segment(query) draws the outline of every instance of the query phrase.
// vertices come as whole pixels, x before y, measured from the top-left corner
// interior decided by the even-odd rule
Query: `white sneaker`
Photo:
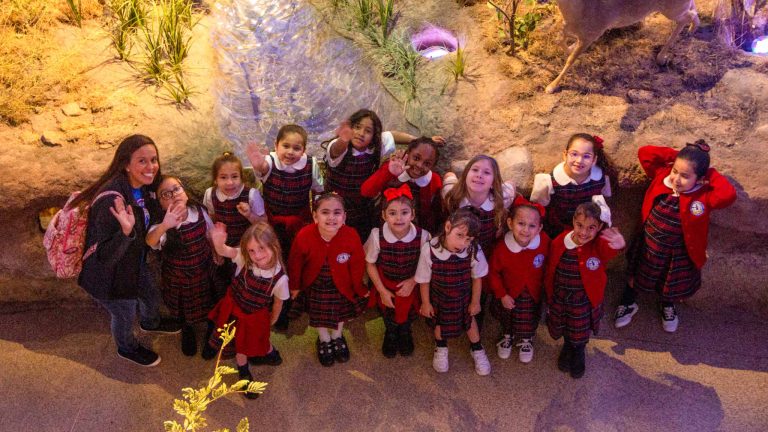
[[[490,374],[491,370],[491,366],[485,350],[481,349],[482,350],[472,351],[471,349],[471,354],[474,360],[475,366],[475,370],[478,375],[484,376]]]
[[[436,347],[434,352],[433,359],[433,366],[434,370],[440,373],[448,372],[449,368],[448,349],[447,347]]]
[[[677,317],[676,309],[674,305],[670,306],[664,307],[662,309],[662,322],[664,330],[669,333],[674,333],[677,329],[679,322],[678,315]]]
[[[520,347],[519,352],[519,358],[520,362],[524,363],[528,363],[532,361],[534,352],[531,340],[529,339],[523,339],[516,345]]]
[[[634,303],[630,305],[619,305],[616,311],[615,316],[615,322],[614,324],[615,328],[621,328],[631,323],[632,318],[637,312],[639,309],[638,304]]]
[[[507,359],[510,357],[512,350],[513,342],[510,335],[504,335],[497,344],[497,353],[499,358],[503,359]]]

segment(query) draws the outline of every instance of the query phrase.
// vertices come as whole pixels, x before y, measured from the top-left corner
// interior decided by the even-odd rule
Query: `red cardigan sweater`
[[[526,290],[538,304],[540,300],[546,259],[550,248],[550,238],[542,232],[540,236],[540,243],[538,249],[525,249],[517,253],[510,251],[503,238],[499,239],[491,257],[488,278],[490,287],[496,298],[500,299],[507,294],[515,299]]]
[[[599,236],[586,244],[576,248],[579,264],[579,273],[587,295],[593,307],[600,305],[603,301],[607,278],[606,267],[608,262],[622,251],[610,247],[607,241]],[[566,248],[564,239],[572,230],[561,233],[552,243],[545,276],[545,286],[549,302],[553,299],[555,271]]]
[[[731,205],[736,199],[736,191],[729,181],[711,167],[704,178],[709,182],[692,193],[681,193],[680,198],[680,215],[685,243],[689,257],[699,269],[705,264],[707,258],[706,253],[711,210],[724,208]],[[643,223],[646,221],[659,195],[673,193],[672,189],[666,186],[663,181],[670,173],[678,151],[669,147],[645,146],[639,149],[638,154],[641,165],[647,176],[651,178],[651,184],[644,197],[641,214]]]
[[[440,192],[443,185],[441,177],[433,170],[430,182],[427,186],[420,188],[419,197],[419,202],[416,203],[420,226],[430,232],[436,232],[439,215],[441,211],[441,197]],[[361,185],[361,196],[369,198],[374,198],[384,191],[388,187],[397,187],[402,184],[397,177],[391,174],[389,170],[389,161],[387,161],[370,177]],[[434,202],[436,197],[438,202]]]
[[[344,225],[328,243],[321,236],[316,223],[304,227],[297,233],[291,248],[288,261],[289,286],[292,291],[307,289],[317,278],[323,265],[327,259],[331,272],[333,281],[340,293],[351,301],[358,297],[366,296],[367,290],[363,285],[363,275],[365,270],[364,251],[360,238],[354,229]]]

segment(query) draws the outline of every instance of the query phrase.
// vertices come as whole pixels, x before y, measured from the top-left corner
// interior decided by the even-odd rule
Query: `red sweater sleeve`
[[[639,148],[638,152],[638,156],[641,166],[648,177],[652,179],[656,177],[658,170],[667,167],[673,163],[679,151],[669,147],[651,146],[644,146]]]
[[[707,176],[711,190],[708,195],[708,203],[711,209],[721,209],[732,205],[737,198],[735,189],[728,179],[722,175],[713,168],[710,168]]]
[[[388,160],[371,176],[361,185],[361,196],[369,198],[374,198],[380,194],[384,189],[386,184],[397,178],[390,173],[388,168],[389,164]]]
[[[503,283],[503,279],[502,274],[503,264],[501,256],[506,252],[501,249],[506,247],[502,240],[497,246],[492,254],[489,269],[488,278],[490,287],[495,297],[499,299],[503,297],[506,293]]]

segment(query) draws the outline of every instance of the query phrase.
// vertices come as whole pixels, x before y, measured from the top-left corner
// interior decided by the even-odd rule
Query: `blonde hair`
[[[248,242],[253,239],[257,242],[262,244],[272,250],[273,256],[269,266],[271,268],[278,264],[284,269],[284,264],[282,260],[282,251],[278,237],[272,226],[268,223],[263,221],[258,221],[250,226],[244,233],[240,242],[240,250],[245,263],[245,267],[248,268],[254,264],[251,260],[248,251]]]
[[[483,160],[488,161],[491,165],[494,176],[490,192],[494,205],[494,223],[497,228],[502,227],[506,217],[506,210],[504,205],[504,201],[500,169],[496,160],[492,157],[485,155],[477,155],[470,160],[463,171],[458,182],[447,194],[444,200],[445,214],[453,214],[459,207],[462,200],[468,196],[467,184],[467,179],[468,173],[474,164]]]

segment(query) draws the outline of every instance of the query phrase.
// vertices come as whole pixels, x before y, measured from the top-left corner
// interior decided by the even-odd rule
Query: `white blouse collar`
[[[553,170],[553,178],[559,185],[563,186],[569,184],[579,184],[566,173],[564,168],[565,162],[560,162]],[[595,164],[592,167],[590,171],[590,175],[582,184],[592,180],[600,180],[603,175],[602,169]]]
[[[233,195],[229,196],[224,193],[217,188],[215,188],[216,198],[221,202],[238,198],[239,196],[242,192],[246,184],[242,184],[241,186]]]
[[[362,151],[358,150],[352,146],[351,147],[353,156],[368,155],[373,154],[374,150],[369,147]]]
[[[390,228],[388,223],[384,223],[382,230],[382,234],[385,240],[389,243],[395,243],[399,241],[406,243],[413,241],[417,233],[417,229],[411,222],[409,232],[401,239],[398,239],[392,232]]]
[[[541,240],[539,233],[531,240],[527,246],[522,246],[518,243],[514,237],[513,233],[510,231],[505,234],[504,241],[506,245],[510,252],[514,253],[518,253],[526,249],[536,250],[540,246]]]
[[[278,274],[281,270],[281,266],[278,262],[273,268],[264,270],[259,268],[254,264],[251,265],[251,270],[254,275],[258,277],[265,278],[271,278]]]
[[[580,246],[573,240],[574,231],[570,231],[564,238],[564,242],[565,246],[569,251],[576,248]]]
[[[405,183],[409,181],[413,181],[415,183],[420,187],[425,187],[431,182],[432,174],[431,169],[428,173],[421,177],[415,179],[411,178],[409,174],[405,171],[398,176],[398,181]]]
[[[673,191],[674,196],[679,196],[679,193],[676,192],[672,186],[671,177],[671,175],[667,175],[663,180],[663,184],[667,187]],[[703,185],[702,184],[698,184],[691,189],[685,192],[683,192],[683,194],[687,194],[692,193],[700,189]]]
[[[275,151],[270,153],[272,157],[275,168],[281,171],[286,171],[287,169],[290,173],[292,170],[296,171],[304,169],[308,161],[308,157],[305,152],[300,158],[300,159],[292,164],[288,165],[283,164],[279,159]]]
[[[494,211],[494,202],[490,193],[485,201],[480,205],[480,209],[487,211]],[[462,200],[459,207],[464,208],[472,205],[469,200],[469,199],[465,197]]]
[[[430,241],[430,245],[432,250],[436,257],[442,261],[449,259],[451,255],[455,255],[460,258],[464,258],[468,256],[468,251],[466,248],[459,252],[455,253],[449,251],[439,244],[439,238],[435,238]]]

